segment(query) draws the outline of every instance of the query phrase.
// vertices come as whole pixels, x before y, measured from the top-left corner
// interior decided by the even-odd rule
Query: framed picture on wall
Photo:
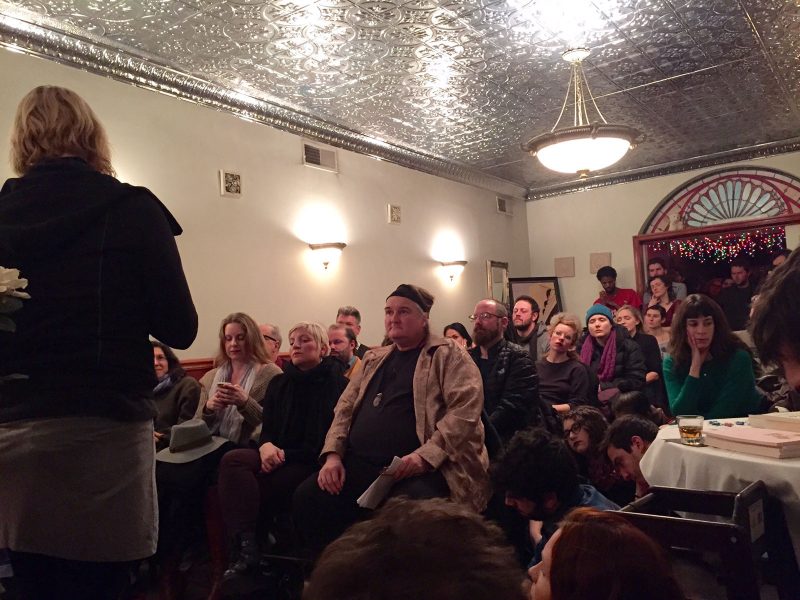
[[[564,310],[557,277],[526,277],[522,278],[509,278],[510,304],[512,308],[518,297],[525,295],[530,296],[536,300],[540,310],[539,321],[548,325],[552,316]]]

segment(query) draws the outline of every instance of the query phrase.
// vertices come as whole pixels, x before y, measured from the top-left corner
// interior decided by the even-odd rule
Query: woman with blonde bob
[[[0,378],[16,375],[2,386],[0,416],[0,548],[10,548],[13,568],[25,598],[116,598],[127,581],[127,563],[153,554],[157,537],[156,497],[153,482],[155,373],[150,335],[179,350],[188,347],[196,337],[197,318],[174,239],[182,230],[165,206],[148,190],[115,180],[106,134],[96,115],[80,96],[62,87],[40,86],[27,93],[18,106],[12,131],[10,161],[19,177],[6,181],[0,193],[0,263],[19,269],[28,280],[31,297],[14,315],[16,333],[0,332]]]
[[[329,356],[327,331],[319,323],[299,322],[288,333],[291,361],[286,364],[284,373],[275,377],[270,383],[264,399],[263,424],[257,449],[235,450],[224,457],[220,468],[219,491],[227,528],[234,539],[234,551],[229,569],[226,573],[226,587],[233,588],[238,577],[259,564],[259,555],[256,534],[259,518],[264,523],[266,517],[289,510],[294,489],[318,468],[317,458],[333,418],[333,409],[349,381],[343,375],[345,366],[339,359]]]
[[[590,395],[589,374],[585,366],[581,363],[575,350],[581,327],[578,317],[567,313],[559,313],[553,316],[548,327],[549,349],[545,357],[536,362],[536,366],[539,377],[539,394],[541,399],[547,401],[558,413],[565,413],[577,406],[588,403]]]

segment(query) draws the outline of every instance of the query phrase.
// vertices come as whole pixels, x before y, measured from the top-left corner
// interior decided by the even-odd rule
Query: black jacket
[[[631,338],[638,344],[643,354],[646,372],[655,372],[659,375],[659,379],[650,383],[646,383],[644,390],[649,401],[652,405],[663,408],[668,408],[668,404],[663,376],[662,359],[657,340],[654,336],[637,331],[635,335]]]
[[[284,450],[287,462],[303,462],[315,466],[333,417],[333,410],[340,396],[349,383],[343,374],[345,366],[341,361],[332,357],[325,357],[319,366],[303,372],[289,362],[284,366],[284,373],[275,375],[269,384],[263,402],[263,422],[259,445],[269,442]]]
[[[16,333],[0,332],[0,376],[19,373],[29,378],[0,388],[0,422],[29,418],[81,415],[103,416],[120,420],[147,420],[156,416],[152,398],[156,381],[150,335],[173,347],[188,348],[197,333],[197,318],[174,238],[182,230],[167,209],[146,188],[134,187],[95,171],[80,159],[66,158],[40,162],[23,177],[8,180],[0,191],[0,265],[17,268],[28,281],[31,299],[24,301],[21,309],[11,315],[17,326]]]
[[[637,343],[630,338],[626,330],[618,325],[613,325],[616,329],[616,359],[613,380],[599,383],[601,389],[617,388],[622,392],[644,390],[646,369],[643,354]],[[587,333],[581,340],[577,349],[579,356],[584,343],[591,343],[593,352],[589,368],[596,381],[599,362],[604,348],[598,344]]]
[[[494,361],[488,373],[481,369],[484,389],[484,407],[490,421],[503,441],[507,442],[516,431],[531,425],[546,425],[545,416],[550,414],[550,408],[543,406],[538,394],[538,378],[533,361],[527,351],[505,339],[501,340],[489,349],[489,362]],[[481,368],[480,347],[468,350],[474,361]]]

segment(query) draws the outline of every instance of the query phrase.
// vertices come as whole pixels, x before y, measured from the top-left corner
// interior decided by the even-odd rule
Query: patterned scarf
[[[612,330],[606,340],[599,363],[597,373],[598,378],[601,382],[613,380],[617,354],[616,343],[616,329],[612,324]],[[591,365],[595,341],[593,337],[588,336],[581,349],[580,360],[588,366]]]

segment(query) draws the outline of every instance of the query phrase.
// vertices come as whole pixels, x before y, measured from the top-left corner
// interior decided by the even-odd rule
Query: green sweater
[[[685,414],[699,414],[708,419],[736,417],[745,416],[756,411],[760,402],[760,397],[756,391],[751,357],[744,349],[737,349],[730,359],[726,362],[713,358],[702,365],[699,378],[688,376],[688,367],[676,367],[671,356],[665,355],[663,362],[663,373],[671,411],[674,415]]]

